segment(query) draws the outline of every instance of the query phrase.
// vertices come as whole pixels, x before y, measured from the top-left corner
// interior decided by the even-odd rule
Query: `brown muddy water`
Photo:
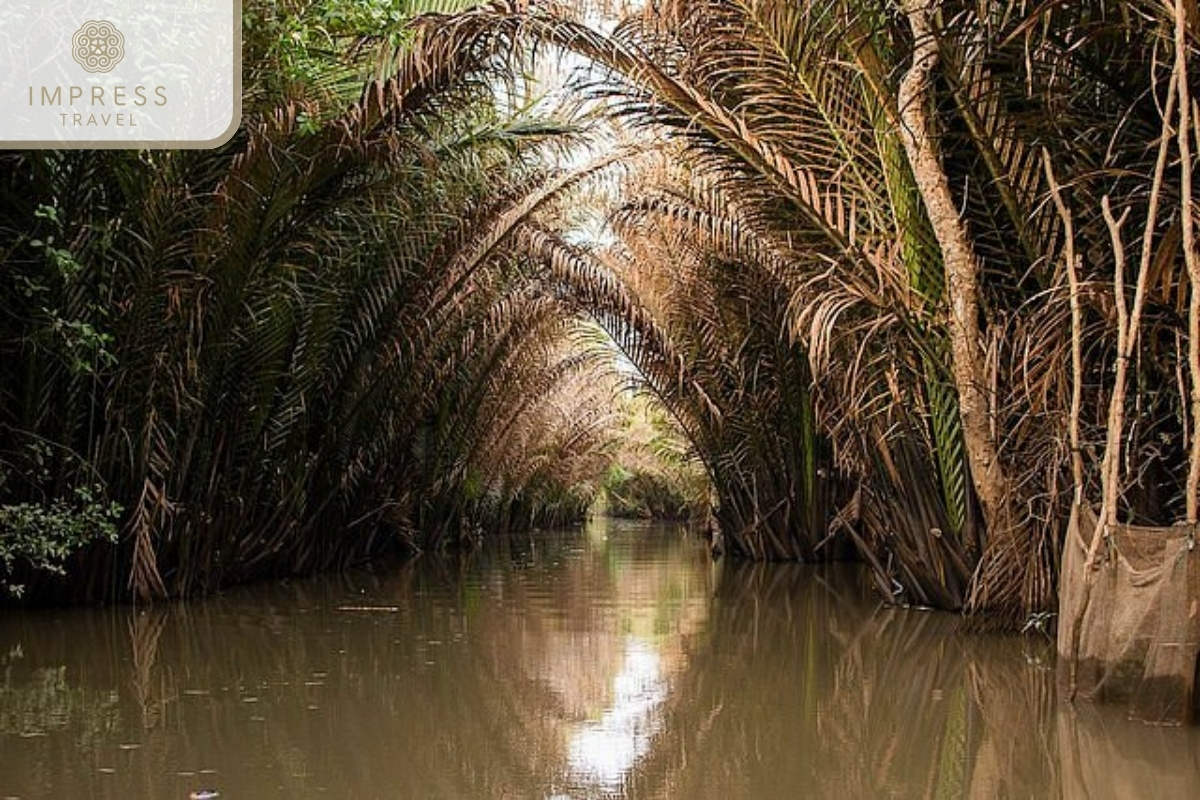
[[[672,528],[597,519],[585,532],[542,534],[494,545],[465,559],[420,558],[413,564],[226,592],[217,598],[152,608],[25,612],[0,614],[0,798],[184,798],[203,788],[233,798],[581,798],[1200,797],[1200,736],[1195,729],[1156,729],[1125,721],[1119,711],[1056,704],[1051,645],[1043,639],[958,636],[949,615],[881,608],[854,568],[710,563],[701,544]]]

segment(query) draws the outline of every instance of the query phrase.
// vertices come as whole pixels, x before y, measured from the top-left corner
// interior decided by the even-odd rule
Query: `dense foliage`
[[[591,170],[558,171],[548,156],[576,133],[546,110],[502,112],[494,97],[504,90],[489,51],[468,49],[434,64],[406,44],[325,53],[294,33],[299,22],[272,4],[248,4],[248,117],[231,144],[211,152],[37,152],[0,155],[0,448],[3,560],[10,581],[59,597],[160,596],[197,591],[256,576],[336,567],[400,544],[424,549],[472,539],[485,529],[571,522],[586,513],[606,468],[614,381],[568,286],[512,243],[519,230],[535,228]],[[307,37],[334,20],[304,20]],[[357,23],[371,22],[377,3],[363,5]],[[354,33],[342,26],[327,40],[340,45]],[[382,68],[389,76],[362,89],[363,81]],[[69,581],[45,574],[69,566]]]
[[[607,267],[638,310],[608,325],[658,395],[678,415],[714,479],[724,537],[733,551],[760,557],[813,557],[831,535],[850,535],[886,593],[911,602],[986,610],[1012,620],[1052,607],[1063,528],[1075,493],[1129,519],[1158,525],[1196,517],[1200,351],[1191,173],[1196,149],[1193,108],[1198,19],[1188,3],[1103,0],[1065,4],[825,0],[664,0],[646,3],[606,34],[580,24],[564,4],[499,1],[429,27],[445,53],[470,42],[538,43],[573,51],[597,64],[590,88],[642,140],[665,142],[666,167],[655,163],[634,178],[612,214],[617,243],[592,256]]]
[[[629,392],[617,400],[616,409],[619,423],[615,431],[620,445],[614,450],[612,463],[604,477],[604,512],[614,517],[688,520],[703,519],[707,514],[710,501],[710,483],[675,422],[659,403],[651,401],[646,395]]]
[[[577,518],[605,480],[618,495],[633,473],[613,464],[611,401],[621,390],[600,325],[685,437],[709,478],[722,548],[757,559],[864,558],[883,592],[906,602],[991,612],[1015,622],[1052,607],[1062,532],[1074,497],[1101,504],[1105,521],[1195,522],[1200,504],[1200,261],[1194,234],[1196,13],[1189,4],[1128,0],[1055,3],[888,0],[653,0],[598,28],[572,4],[519,0],[437,9],[366,0],[247,5],[247,120],[232,144],[213,153],[36,153],[0,157],[0,394],[0,503],[66,509],[78,494],[123,507],[120,546],[88,545],[71,590],[86,595],[119,593],[118,574],[144,595],[185,592],[255,575],[339,565],[400,539],[421,547],[475,537],[481,530]],[[577,82],[591,104],[557,117],[529,95],[537,56],[568,52],[591,67]],[[602,113],[618,130],[596,162],[564,171],[583,128]],[[603,229],[589,240],[572,227],[582,206],[601,212]]]

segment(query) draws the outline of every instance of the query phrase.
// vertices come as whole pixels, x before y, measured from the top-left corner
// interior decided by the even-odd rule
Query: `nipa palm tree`
[[[281,102],[247,120],[232,143],[212,153],[18,153],[4,157],[5,286],[3,442],[5,503],[37,502],[66,493],[73,483],[95,482],[126,508],[119,545],[95,544],[75,555],[67,578],[33,582],[41,593],[75,597],[172,596],[259,576],[336,567],[396,545],[441,546],[501,519],[517,525],[578,517],[591,497],[579,479],[605,451],[607,417],[554,414],[545,406],[598,363],[570,351],[580,307],[566,294],[547,291],[546,268],[521,250],[519,232],[594,169],[565,174],[550,167],[545,152],[574,134],[550,116],[500,115],[492,98],[508,64],[487,46],[434,55],[405,45],[386,61],[391,75],[372,82],[349,108],[331,111],[329,99]],[[526,429],[520,455],[500,465],[481,462],[523,413],[554,424]],[[24,469],[30,458],[50,462],[39,472]]]

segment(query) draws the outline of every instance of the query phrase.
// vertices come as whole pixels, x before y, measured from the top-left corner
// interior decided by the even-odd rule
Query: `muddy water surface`
[[[599,520],[582,532],[545,534],[494,545],[465,559],[423,557],[412,563],[330,577],[234,590],[216,598],[153,608],[25,612],[0,615],[0,798],[184,798],[202,788],[233,798],[349,798],[1200,797],[1200,737],[1195,729],[1157,729],[1126,722],[1117,710],[1059,707],[1054,697],[1052,649],[1046,641],[959,636],[947,615],[879,608],[853,567],[711,564],[700,544],[673,528]]]

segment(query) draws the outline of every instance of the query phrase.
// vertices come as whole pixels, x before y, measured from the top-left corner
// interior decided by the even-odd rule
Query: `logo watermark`
[[[241,0],[0,0],[0,148],[166,148],[215,147],[227,141],[238,128],[241,110]]]
[[[104,20],[88,20],[77,30],[72,38],[72,54],[75,60],[88,73],[108,73],[124,58],[124,36],[111,22]]]

